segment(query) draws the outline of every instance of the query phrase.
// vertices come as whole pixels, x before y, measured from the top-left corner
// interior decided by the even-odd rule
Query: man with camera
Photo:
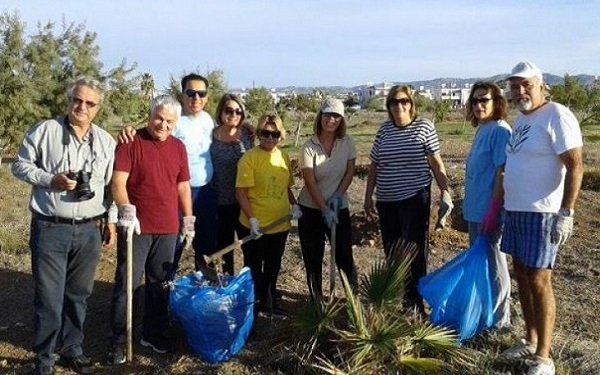
[[[171,135],[181,113],[181,104],[171,96],[159,96],[152,101],[150,118],[146,127],[137,132],[132,142],[117,145],[112,186],[114,200],[118,207],[118,220],[119,232],[117,248],[117,267],[113,292],[111,315],[112,325],[112,346],[108,356],[108,363],[112,365],[122,364],[126,361],[125,346],[127,338],[126,316],[127,289],[126,280],[127,274],[126,263],[127,243],[125,239],[128,228],[136,230],[131,240],[133,248],[133,283],[134,297],[138,294],[144,277],[145,300],[140,344],[160,354],[169,352],[169,344],[165,335],[168,323],[168,289],[164,286],[173,263],[175,244],[180,233],[181,241],[191,243],[194,237],[195,218],[192,212],[192,199],[187,155],[184,143]],[[178,212],[180,207],[183,217],[180,225]]]
[[[12,172],[15,177],[32,185],[30,208],[32,215],[30,242],[34,283],[34,328],[35,374],[54,374],[55,352],[59,347],[60,363],[78,373],[90,374],[95,372],[95,368],[82,351],[83,329],[87,306],[87,300],[92,291],[95,271],[102,244],[109,246],[114,243],[116,230],[114,224],[106,225],[105,217],[112,200],[110,189],[115,147],[115,142],[111,135],[92,122],[99,110],[103,97],[101,85],[98,81],[85,77],[77,79],[67,93],[68,99],[67,115],[43,121],[28,129],[12,167]]]

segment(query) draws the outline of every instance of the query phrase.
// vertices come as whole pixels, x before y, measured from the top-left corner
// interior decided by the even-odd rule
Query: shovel
[[[133,339],[133,242],[134,226],[128,226],[126,232],[126,242],[127,246],[126,263],[126,272],[127,276],[126,283],[127,293],[126,318],[126,337],[127,341],[126,348],[126,360],[131,363],[133,356],[133,349],[132,345]]]
[[[206,264],[201,266],[200,270],[208,281],[218,283],[220,284],[220,280],[216,269],[207,265],[219,259],[222,256],[240,247],[247,242],[258,238],[255,234],[250,234],[223,248],[210,255],[204,255],[203,257]],[[263,233],[280,225],[287,221],[291,220],[292,216],[289,214],[277,219],[268,225],[260,228],[260,231]]]
[[[334,220],[331,227],[330,244],[331,250],[330,254],[329,287],[330,299],[335,296],[335,289],[336,267],[336,237],[337,233],[336,228],[337,224]],[[340,203],[338,199],[334,199],[332,203],[332,208],[335,213],[337,218],[339,213],[339,209]]]

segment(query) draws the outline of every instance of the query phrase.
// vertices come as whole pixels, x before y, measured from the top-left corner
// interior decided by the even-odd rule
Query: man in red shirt
[[[141,345],[152,349],[158,353],[167,353],[169,346],[164,334],[168,323],[168,290],[163,286],[173,262],[175,244],[179,233],[189,241],[193,239],[195,218],[192,213],[190,176],[185,145],[171,134],[181,111],[180,102],[169,96],[160,96],[153,100],[150,118],[147,126],[135,135],[133,142],[117,145],[112,183],[113,197],[119,211],[118,255],[111,311],[112,327],[112,348],[107,361],[111,364],[121,364],[125,362],[126,322],[126,233],[128,227],[134,227],[137,235],[133,235],[133,294],[142,285],[142,275],[145,275],[145,302],[142,329]],[[183,222],[180,226],[178,211],[180,207],[183,214]]]

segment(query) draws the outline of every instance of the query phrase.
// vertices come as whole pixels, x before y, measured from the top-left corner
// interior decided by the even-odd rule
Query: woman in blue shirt
[[[479,234],[483,233],[488,236],[489,243],[488,256],[492,286],[494,313],[494,324],[496,328],[510,326],[510,279],[505,254],[500,251],[500,243],[502,228],[501,215],[503,200],[502,180],[506,158],[505,149],[511,134],[511,129],[505,120],[507,112],[507,103],[499,87],[491,82],[477,82],[473,86],[467,102],[467,118],[476,129],[472,145],[466,161],[465,192],[463,208],[463,215],[468,224],[470,242],[471,246]]]

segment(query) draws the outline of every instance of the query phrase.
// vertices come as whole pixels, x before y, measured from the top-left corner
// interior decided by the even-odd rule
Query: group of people
[[[315,118],[314,133],[303,145],[298,159],[304,183],[297,200],[293,193],[294,180],[289,155],[278,146],[287,134],[280,116],[267,114],[260,117],[255,128],[246,123],[247,112],[241,99],[232,93],[221,96],[214,119],[205,111],[210,83],[201,75],[191,74],[181,79],[182,101],[166,95],[152,100],[150,117],[144,129],[125,128],[117,140],[92,122],[102,104],[103,92],[97,80],[79,78],[68,92],[67,115],[38,123],[28,131],[12,167],[13,175],[33,185],[30,206],[32,213],[30,246],[35,287],[34,310],[34,343],[36,374],[54,374],[55,358],[78,373],[90,374],[96,370],[81,348],[87,300],[92,291],[94,274],[102,245],[111,246],[117,241],[117,263],[111,311],[112,330],[109,363],[115,365],[125,363],[127,275],[126,258],[128,232],[132,232],[134,291],[145,283],[145,301],[140,344],[160,353],[168,352],[168,290],[164,283],[175,276],[185,243],[193,245],[196,270],[206,266],[204,256],[232,243],[235,238],[253,238],[242,245],[245,266],[250,267],[256,294],[255,313],[286,315],[279,303],[277,283],[291,219],[298,219],[298,231],[310,298],[322,299],[322,267],[326,236],[335,247],[335,264],[355,287],[358,280],[352,253],[352,233],[347,191],[353,180],[357,151],[347,128],[343,102],[331,98],[324,100]],[[512,255],[527,334],[519,344],[503,353],[510,358],[531,358],[529,374],[555,374],[549,348],[556,315],[551,278],[558,247],[572,234],[574,208],[582,178],[582,141],[578,122],[568,108],[547,99],[542,73],[533,63],[518,63],[508,78],[512,101],[521,113],[511,128],[506,122],[507,102],[497,84],[481,81],[474,85],[467,101],[467,117],[477,130],[467,159],[463,213],[468,225],[471,244],[478,235],[486,235],[494,300],[494,321],[497,328],[510,326],[510,280],[505,253]],[[441,157],[439,137],[431,121],[419,116],[411,87],[393,86],[384,100],[389,119],[379,127],[369,154],[370,163],[364,201],[366,214],[378,214],[385,255],[390,258],[408,256],[403,250],[411,243],[414,249],[404,297],[404,307],[425,314],[425,306],[416,285],[426,273],[431,202],[431,183],[434,179],[440,191],[437,227],[443,227],[453,208],[448,177]],[[233,253],[223,256],[224,272],[234,275]]]

